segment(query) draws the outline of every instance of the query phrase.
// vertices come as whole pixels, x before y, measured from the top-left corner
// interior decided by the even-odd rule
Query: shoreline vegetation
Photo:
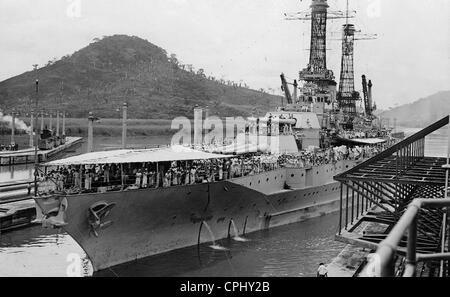
[[[164,136],[176,134],[177,130],[172,130],[171,125],[172,121],[163,119],[151,119],[147,120],[137,119],[129,119],[127,122],[127,137],[152,136]],[[93,128],[94,137],[109,137],[113,138],[122,136],[122,119],[100,119],[100,122],[94,122],[94,130]],[[66,118],[66,136],[82,137],[87,138],[88,122],[87,118]],[[15,141],[19,146],[20,149],[27,148],[29,147],[30,134],[22,133],[16,130]],[[10,130],[5,132],[0,133],[0,144],[10,144],[11,140]],[[30,127],[30,119],[21,118]],[[49,125],[49,118],[44,118],[44,125]],[[56,119],[54,117],[53,119],[52,125],[54,130],[56,126]],[[41,118],[39,118],[37,122],[38,128],[40,129]],[[60,121],[60,129],[62,129],[62,118]]]
[[[171,129],[172,120],[164,119],[128,119],[127,124],[127,137],[134,137],[157,136],[172,136],[180,130],[178,129]],[[106,118],[94,123],[94,137],[122,137],[122,119],[116,118]],[[70,136],[87,138],[88,122],[87,118],[66,118],[66,135]],[[18,143],[20,148],[28,147],[29,143],[29,135],[21,131],[16,131],[15,142]],[[0,144],[10,144],[11,140],[11,136],[10,131],[2,130],[0,133]],[[448,135],[448,128],[433,132],[436,134],[444,136]],[[398,125],[397,129],[407,128],[408,129],[422,128],[426,126],[417,127],[402,125]],[[20,118],[29,126],[30,126],[30,118]],[[49,118],[44,118],[44,125],[49,125]],[[56,119],[53,117],[53,130],[56,126]],[[37,121],[38,128],[40,128],[41,118]],[[194,125],[192,119],[190,119],[192,129]],[[62,118],[60,121],[60,129],[62,129]]]
[[[176,133],[176,130],[171,130],[171,120],[161,119],[129,119],[127,122],[127,136],[146,136],[169,135]],[[93,130],[94,136],[117,137],[122,135],[122,119],[101,119],[98,121],[94,122],[94,128]],[[88,123],[87,118],[66,118],[66,136],[74,136],[87,137]],[[44,125],[49,125],[49,118],[44,118]],[[52,124],[54,130],[56,126],[56,120],[54,117]],[[30,126],[30,119],[23,119],[26,124]],[[38,127],[40,128],[41,119],[39,117],[38,122]],[[62,129],[62,118],[60,121],[60,129]]]
[[[127,137],[163,136],[171,136],[178,132],[179,128],[171,130],[172,120],[164,119],[127,119]],[[114,138],[122,136],[122,119],[116,118],[103,118],[98,121],[94,122],[93,132],[95,137],[109,137]],[[66,118],[66,136],[82,137],[87,138],[88,122],[88,118]],[[29,146],[29,134],[24,133],[16,130],[15,141],[21,149]],[[10,129],[9,131],[0,132],[0,144],[10,144],[11,140]],[[20,118],[26,125],[30,126],[30,118]],[[44,118],[44,126],[48,127],[50,120],[49,118]],[[52,117],[52,126],[54,130],[56,126],[56,118]],[[41,118],[38,118],[37,123],[38,130],[40,129],[41,123]],[[192,130],[194,126],[193,119],[190,119]],[[60,119],[60,129],[62,129],[62,119]]]

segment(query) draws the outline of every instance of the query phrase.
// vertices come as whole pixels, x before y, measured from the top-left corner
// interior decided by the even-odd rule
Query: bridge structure
[[[368,249],[375,252],[370,272],[367,268],[363,271],[366,275],[385,276],[450,276],[450,254],[446,254],[449,248],[450,238],[449,217],[447,212],[450,207],[450,199],[446,199],[448,192],[449,159],[425,156],[425,140],[428,135],[449,124],[449,115],[389,148],[381,153],[342,174],[335,176],[335,180],[340,182],[340,206],[339,227],[336,240]]]

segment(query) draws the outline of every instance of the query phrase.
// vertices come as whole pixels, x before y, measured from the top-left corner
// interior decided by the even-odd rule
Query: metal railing
[[[449,185],[450,163],[450,126],[449,128],[447,163],[441,167],[445,170],[445,179],[443,185],[444,198],[420,199],[413,200],[385,239],[379,243],[375,254],[369,255],[367,264],[358,276],[393,277],[401,274],[405,277],[413,277],[417,275],[418,263],[423,264],[422,273],[427,263],[434,262],[427,266],[430,270],[430,275],[434,276],[436,263],[439,263],[439,277],[450,276],[450,208]],[[430,133],[449,124],[450,117],[447,116],[371,159],[365,163],[375,162],[391,155],[396,154],[395,176],[398,177],[399,173],[415,162],[416,158],[424,155],[424,137]],[[420,235],[426,235],[439,245],[431,250],[423,249],[424,245],[421,245],[422,237],[418,236],[419,226],[430,223],[429,212],[437,212],[442,219],[441,224],[434,224],[434,231],[431,225],[426,231],[422,230]],[[344,178],[346,174],[358,170],[367,164],[364,163],[334,179]],[[397,266],[398,254],[405,255]],[[398,163],[398,156],[402,159],[406,155],[406,162]],[[405,235],[406,239],[406,250],[400,246],[405,247]],[[401,269],[396,270],[396,266]]]
[[[412,277],[416,276],[417,264],[421,262],[440,261],[439,276],[443,277],[445,273],[449,274],[450,264],[450,229],[448,220],[450,217],[449,213],[450,211],[449,184],[450,162],[450,134],[449,137],[449,143],[447,159],[447,164],[442,166],[446,172],[446,176],[444,190],[444,198],[440,199],[415,199],[408,207],[400,219],[390,232],[387,238],[380,243],[375,254],[370,256],[370,261],[361,274],[361,276],[390,277],[395,276],[395,260],[398,248],[406,232],[408,233],[407,237],[406,262],[403,274],[404,277]],[[440,243],[441,241],[440,253],[425,254],[421,253],[417,253],[417,243],[418,221],[421,209],[443,209],[443,214]],[[447,271],[445,271],[444,260],[449,261],[447,265]],[[445,251],[447,244],[447,253]]]
[[[450,208],[450,198],[444,199],[416,199],[411,203],[406,211],[392,230],[386,239],[381,242],[375,254],[370,256],[370,260],[368,265],[364,269],[360,276],[390,277],[395,275],[395,258],[397,250],[407,230],[408,232],[407,240],[406,263],[403,276],[408,277],[416,276],[416,267],[419,262],[427,262],[436,260],[441,261],[440,276],[443,276],[443,260],[450,260],[450,252],[445,252],[429,254],[417,253],[417,222],[420,215],[420,210],[425,208],[429,209],[446,208]],[[447,232],[445,229],[445,224],[443,224],[442,241],[444,244],[446,238],[450,238],[450,228]]]

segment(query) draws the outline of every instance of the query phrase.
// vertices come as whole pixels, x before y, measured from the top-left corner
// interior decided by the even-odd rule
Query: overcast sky
[[[52,58],[70,54],[87,45],[96,37],[117,34],[136,35],[166,49],[168,53],[175,53],[184,64],[192,64],[197,68],[204,68],[208,74],[236,81],[243,80],[253,88],[280,89],[279,73],[284,72],[288,78],[297,78],[299,70],[307,66],[308,56],[310,22],[284,20],[282,13],[304,11],[308,9],[311,0],[71,0],[0,0],[0,55],[1,59],[0,81],[32,69],[32,64],[43,65]],[[379,106],[384,108],[413,101],[441,90],[450,90],[450,0],[350,0],[350,8],[357,11],[357,18],[352,21],[365,33],[375,33],[379,35],[378,40],[361,41],[356,44],[355,55],[356,89],[361,90],[361,75],[365,74],[374,82],[374,96]],[[338,80],[341,51],[339,41],[329,41],[328,48],[328,68],[333,69]],[[329,22],[329,39],[338,38],[343,20]],[[330,10],[345,10],[345,0],[329,0]]]

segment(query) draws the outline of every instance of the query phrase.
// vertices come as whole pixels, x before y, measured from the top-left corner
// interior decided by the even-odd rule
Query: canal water
[[[338,214],[334,213],[326,216],[246,235],[247,241],[222,240],[217,242],[227,251],[211,249],[208,245],[186,248],[150,257],[122,265],[94,274],[89,261],[80,246],[67,234],[52,230],[43,229],[39,226],[23,229],[8,233],[0,234],[0,276],[184,276],[188,277],[227,276],[315,276],[317,267],[320,262],[328,263],[341,252],[344,245],[334,240],[338,218]],[[426,155],[444,157],[446,153],[447,143],[447,130],[441,130],[426,138]],[[0,172],[0,179],[26,179],[32,171],[31,167],[22,166],[14,168],[14,173],[4,168]],[[132,146],[141,147],[168,144],[169,137],[163,136],[150,139],[146,137],[131,139]],[[121,142],[116,139],[107,138],[96,140],[95,146],[97,150],[112,148]],[[410,135],[419,129],[403,129]],[[86,150],[81,146],[80,151]]]

